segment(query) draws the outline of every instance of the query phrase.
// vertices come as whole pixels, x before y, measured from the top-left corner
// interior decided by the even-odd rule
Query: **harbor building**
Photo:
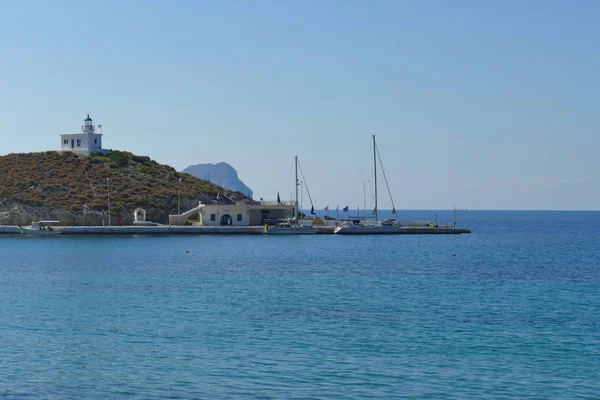
[[[69,151],[81,154],[88,155],[88,156],[94,152],[105,152],[102,148],[102,134],[95,132],[96,128],[93,124],[92,120],[88,114],[81,127],[82,133],[66,134],[60,134],[61,140],[61,151]]]
[[[252,201],[244,204],[240,203],[234,204],[200,204],[196,207],[179,215],[169,215],[169,225],[186,225],[188,224],[206,226],[261,226],[267,224],[274,223],[279,220],[293,218],[295,211],[295,202],[286,202]]]

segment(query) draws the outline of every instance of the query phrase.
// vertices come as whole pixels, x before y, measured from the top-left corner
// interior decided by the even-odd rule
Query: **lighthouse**
[[[89,155],[95,152],[105,152],[102,148],[102,134],[96,133],[95,130],[96,128],[88,113],[81,128],[82,132],[73,134],[61,134],[61,151],[69,151],[85,155]]]

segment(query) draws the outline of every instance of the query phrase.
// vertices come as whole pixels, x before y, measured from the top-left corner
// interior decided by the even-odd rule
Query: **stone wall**
[[[108,215],[106,211],[101,211],[90,209],[84,206],[80,212],[67,211],[59,209],[55,209],[25,205],[20,203],[10,203],[0,201],[0,225],[29,225],[32,221],[49,220],[53,220],[60,221],[60,224],[66,226],[100,226],[108,224]],[[111,224],[116,226],[119,216],[120,216],[124,225],[133,225],[133,206],[130,210],[123,208],[116,210],[111,210]],[[167,223],[168,219],[168,214],[167,210],[161,210],[154,208],[147,208],[147,220],[160,223]]]

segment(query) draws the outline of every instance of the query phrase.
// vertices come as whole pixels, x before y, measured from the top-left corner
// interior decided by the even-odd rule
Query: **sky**
[[[0,0],[0,155],[60,149],[60,133],[77,133],[88,111],[96,124],[103,124],[103,146],[145,155],[181,170],[192,164],[224,161],[233,165],[257,198],[289,198],[294,190],[294,155],[298,155],[315,208],[373,205],[372,134],[375,136],[396,209],[447,209],[451,208],[521,210],[600,210],[600,136],[597,129],[600,112],[600,23],[600,1],[434,1],[310,1],[183,1],[8,1]],[[383,177],[379,172],[379,208],[392,208]]]

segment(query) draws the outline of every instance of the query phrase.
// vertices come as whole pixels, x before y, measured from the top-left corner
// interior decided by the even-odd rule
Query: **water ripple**
[[[413,398],[451,399],[474,398],[595,398],[600,391],[600,293],[599,244],[588,236],[598,237],[600,214],[471,213],[473,235],[456,237],[262,237],[60,238],[37,241],[0,237],[0,339],[0,399],[59,398],[64,399],[123,398],[213,399],[218,398],[358,399]]]

